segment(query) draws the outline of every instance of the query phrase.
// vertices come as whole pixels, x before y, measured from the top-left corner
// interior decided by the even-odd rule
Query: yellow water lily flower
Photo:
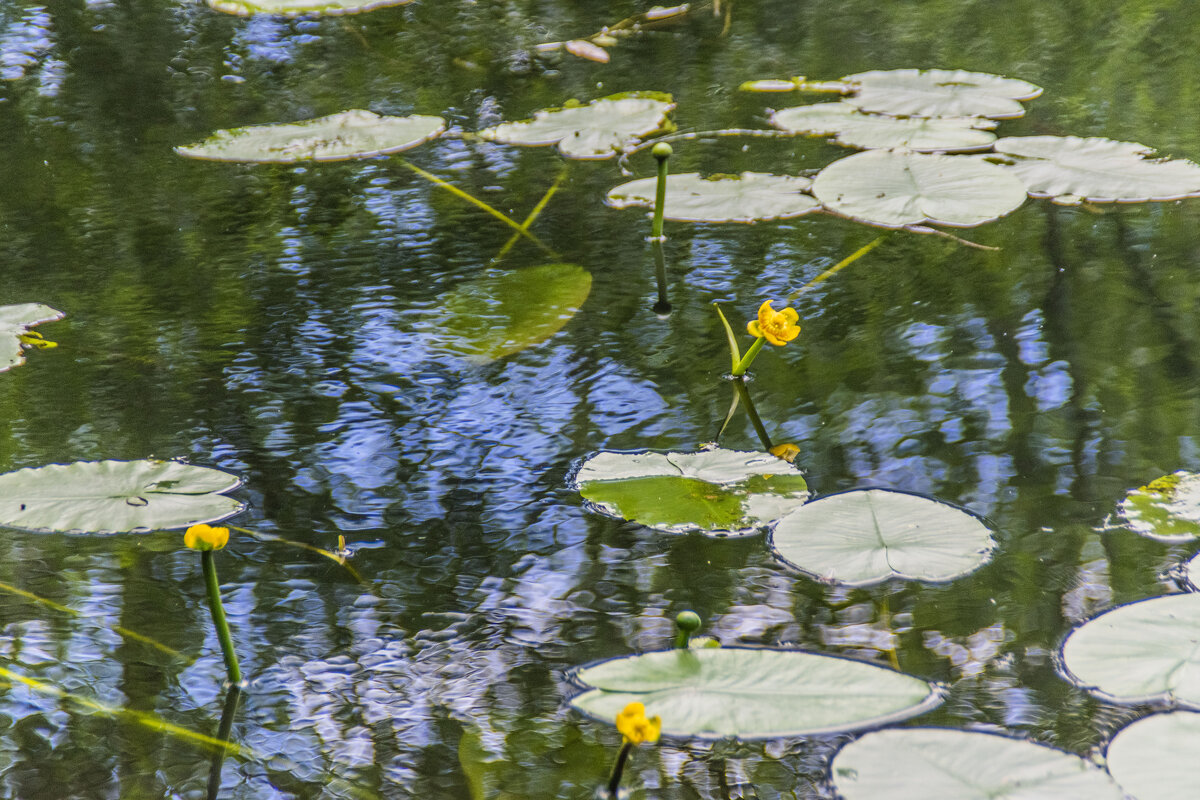
[[[206,524],[198,524],[190,527],[185,531],[184,542],[188,548],[199,551],[205,551],[222,549],[227,544],[229,537],[229,529],[222,527],[213,527]]]
[[[792,443],[785,443],[771,447],[769,453],[789,463],[793,463],[797,455],[801,452],[799,447]]]
[[[639,702],[631,702],[617,715],[616,724],[618,731],[632,744],[636,745],[645,742],[655,742],[660,738],[661,730],[661,719],[657,715],[649,718],[645,717],[645,705]]]
[[[771,345],[781,346],[794,339],[800,334],[800,327],[798,323],[799,316],[794,308],[789,307],[777,312],[771,307],[771,300],[763,301],[758,311],[758,319],[748,323],[747,328],[750,334],[756,337],[764,337]]]

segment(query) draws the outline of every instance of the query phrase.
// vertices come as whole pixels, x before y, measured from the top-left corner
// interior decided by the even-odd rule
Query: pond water
[[[233,739],[249,750],[220,767],[221,798],[590,798],[621,742],[614,729],[571,710],[568,669],[584,662],[669,646],[675,613],[692,608],[723,644],[796,646],[888,664],[946,686],[946,701],[919,724],[1001,731],[1087,755],[1145,709],[1105,703],[1064,681],[1055,654],[1071,627],[1109,606],[1177,590],[1163,572],[1194,551],[1105,527],[1126,492],[1170,471],[1200,469],[1198,201],[1081,209],[1035,201],[963,236],[1001,249],[987,252],[936,237],[900,234],[797,300],[801,337],[760,355],[749,387],[769,437],[800,447],[796,461],[816,493],[871,486],[923,493],[970,509],[994,526],[998,556],[973,575],[942,586],[899,580],[853,591],[816,582],[777,562],[762,535],[731,539],[665,534],[593,513],[568,483],[573,466],[598,449],[692,450],[717,440],[732,395],[727,348],[714,301],[740,330],[765,298],[780,299],[879,233],[833,216],[734,226],[668,224],[665,252],[672,313],[655,314],[655,268],[642,212],[605,208],[604,192],[629,178],[615,160],[567,163],[551,148],[518,148],[446,136],[404,157],[521,221],[565,169],[566,177],[531,229],[556,255],[521,241],[494,263],[512,230],[389,158],[292,167],[189,162],[171,151],[222,128],[303,119],[353,108],[445,116],[453,134],[530,116],[537,109],[634,89],[671,92],[680,129],[765,128],[765,109],[808,99],[737,92],[742,81],[803,75],[817,80],[898,67],[962,68],[1019,77],[1046,88],[1003,133],[1102,136],[1144,143],[1171,157],[1200,157],[1199,29],[1185,4],[1146,1],[1046,4],[725,1],[616,44],[606,65],[535,47],[593,33],[649,4],[440,0],[328,19],[233,18],[200,4],[156,0],[55,2],[0,7],[0,144],[0,304],[43,302],[67,315],[38,329],[60,344],[0,377],[0,471],[80,460],[178,458],[240,474],[249,510],[232,524],[331,550],[343,535],[362,584],[328,558],[238,534],[217,559],[248,689],[233,724]],[[3,532],[0,581],[78,611],[75,615],[9,593],[0,607],[0,666],[52,687],[213,735],[222,712],[224,671],[196,559],[176,532],[103,536]],[[15,679],[0,688],[0,795],[12,798],[192,798],[207,792],[212,751],[128,714],[107,714]],[[750,744],[669,742],[637,752],[626,780],[638,798],[829,798],[829,758],[850,734]],[[470,340],[479,333],[438,299],[488,269],[517,270],[553,261],[579,265],[593,280],[584,307],[549,341],[482,365],[431,348],[421,329]],[[847,152],[815,138],[702,137],[674,142],[673,172],[814,171]],[[739,409],[719,439],[728,449],[761,449],[752,421]],[[181,659],[113,630],[120,625],[186,654]],[[626,162],[637,178],[654,173],[645,151]]]

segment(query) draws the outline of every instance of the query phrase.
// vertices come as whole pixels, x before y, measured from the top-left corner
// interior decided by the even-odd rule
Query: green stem
[[[609,779],[608,786],[608,790],[609,796],[615,800],[618,795],[618,791],[623,771],[633,747],[633,743],[625,739],[620,750]]]
[[[763,450],[769,452],[773,446],[766,430],[758,414],[754,405],[747,386],[744,381],[734,381],[735,389],[745,405],[747,413],[758,436],[763,446]]]
[[[665,259],[661,240],[654,238],[651,242],[651,248],[655,263],[658,298],[652,309],[655,313],[661,316],[669,315],[672,309],[671,303],[669,302]]]
[[[233,686],[238,686],[243,682],[229,627],[225,615],[220,595],[220,589],[214,559],[214,550],[201,551],[202,569],[205,579],[209,606],[222,648],[225,664],[230,681]]]
[[[742,358],[733,366],[732,373],[733,377],[739,377],[744,376],[746,371],[750,366],[762,348],[766,341],[765,337],[759,336]]]
[[[651,235],[652,239],[662,240],[663,236],[663,221],[665,209],[666,189],[668,170],[668,160],[671,154],[670,145],[660,144],[653,147],[652,152],[657,161],[657,173],[656,196]]]

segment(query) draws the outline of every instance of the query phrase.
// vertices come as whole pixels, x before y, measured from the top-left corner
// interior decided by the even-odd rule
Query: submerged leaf
[[[902,720],[927,712],[942,701],[933,686],[917,678],[865,662],[802,651],[724,647],[717,649],[678,649],[613,659],[580,670],[574,677],[590,690],[571,699],[573,707],[608,723],[630,702],[644,703],[647,714],[661,717],[663,735],[705,738],[737,737],[744,739],[790,737],[856,730]]]
[[[1164,542],[1186,542],[1200,537],[1200,474],[1180,471],[1157,479],[1128,493],[1119,508],[1130,529],[1142,536]]]
[[[175,152],[186,157],[205,160],[262,163],[290,163],[304,161],[334,161],[367,158],[406,150],[437,137],[446,125],[441,117],[416,115],[404,117],[382,116],[363,110],[351,110],[328,116],[295,123],[254,126],[219,131],[200,143],[175,148]]]
[[[64,313],[43,304],[35,303],[26,303],[0,306],[0,373],[24,363],[23,345],[35,343],[26,338],[30,336],[29,328],[38,324],[58,320],[64,317]]]
[[[805,191],[812,185],[808,178],[746,172],[739,175],[720,175],[704,178],[698,172],[668,175],[663,218],[674,221],[697,222],[740,222],[747,223],[796,217],[818,210],[821,205]],[[654,208],[657,178],[646,178],[625,183],[608,190],[605,203],[616,208],[639,206]]]
[[[981,117],[897,118],[861,112],[854,104],[844,102],[810,104],[772,112],[770,120],[773,125],[787,131],[804,134],[833,136],[837,144],[862,149],[889,149],[900,148],[921,152],[962,152],[988,149],[997,137],[989,131],[997,124]]]
[[[361,13],[380,8],[405,5],[414,0],[207,0],[209,6],[215,10],[234,15],[245,16],[259,14],[285,16],[326,15],[341,15]]]
[[[478,132],[481,138],[495,142],[520,145],[545,145],[558,144],[560,151],[569,158],[586,159],[603,159],[615,156],[626,144],[639,138],[664,129],[667,125],[667,114],[675,107],[670,95],[654,92],[631,92],[595,100],[588,104],[538,111],[531,120],[501,124]]]
[[[847,76],[841,80],[854,87],[855,93],[846,100],[864,111],[900,116],[939,117],[984,117],[992,119],[1016,118],[1023,115],[1026,111],[1019,101],[1032,99],[1041,94],[1041,88],[1024,81],[985,73],[937,69],[927,70],[900,69],[871,71]]]

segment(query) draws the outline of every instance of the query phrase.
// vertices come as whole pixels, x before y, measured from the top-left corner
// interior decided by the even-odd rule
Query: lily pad
[[[890,490],[870,489],[841,492],[812,501],[781,519],[771,533],[775,554],[787,563],[822,580],[862,587],[894,578],[939,582],[950,581],[969,573],[988,561],[995,545],[989,529],[977,517],[951,505],[925,497]]]
[[[1119,508],[1129,528],[1140,535],[1163,542],[1188,542],[1200,537],[1200,474],[1180,471],[1157,479],[1128,493]]]
[[[1103,769],[1076,755],[1032,742],[988,733],[963,730],[911,728],[870,732],[842,748],[831,762],[833,785],[845,800],[973,800],[1044,800],[1048,798],[1087,798],[1091,800],[1123,800],[1124,793]]]
[[[1165,201],[1200,196],[1200,165],[1184,159],[1147,159],[1155,151],[1141,144],[1100,138],[1030,136],[1001,138],[995,144],[996,151],[1011,158],[1008,168],[1024,182],[1031,197],[1048,197],[1060,204]]]
[[[416,326],[433,348],[461,357],[478,364],[488,363],[546,341],[564,327],[580,309],[590,293],[592,278],[590,273],[578,266],[569,264],[551,264],[516,270],[485,270],[481,276],[455,288],[438,299],[436,317],[423,321]]]
[[[1121,606],[1092,619],[1074,630],[1065,640],[1062,652],[1065,669],[1076,682],[1094,693],[1119,703],[1139,703],[1166,699],[1191,706],[1200,706],[1200,651],[1196,648],[1200,637],[1200,594],[1188,593],[1158,597]]]
[[[1107,748],[1106,763],[1112,776],[1130,796],[1142,800],[1176,800],[1192,795],[1196,785],[1196,764],[1200,759],[1200,714],[1187,711],[1171,711],[1142,718],[1117,732]]]
[[[214,469],[174,462],[148,459],[137,461],[110,460],[28,468],[0,475],[0,526],[44,532],[120,533],[183,528],[194,524],[215,522],[243,511],[243,504],[224,495],[242,483],[237,476]]]
[[[854,89],[854,94],[846,100],[864,111],[900,116],[939,117],[984,117],[992,119],[1017,118],[1026,112],[1020,101],[1032,99],[1041,94],[1042,88],[1025,81],[986,73],[937,69],[928,70],[900,69],[871,71],[847,76],[841,81]]]
[[[328,116],[295,123],[252,126],[218,131],[203,142],[174,148],[177,154],[190,158],[218,161],[264,163],[290,163],[304,161],[336,161],[367,158],[406,150],[437,137],[446,128],[442,117],[417,115],[404,117],[381,116],[365,110],[351,110]]]
[[[562,108],[537,111],[533,119],[502,124],[477,132],[481,138],[500,143],[537,146],[557,144],[564,157],[579,159],[604,159],[616,156],[629,142],[664,129],[668,126],[667,115],[675,106],[670,95],[656,92],[629,92],[599,99],[585,105],[568,105]]]
[[[698,172],[668,175],[663,217],[668,220],[691,222],[738,222],[747,223],[796,217],[818,210],[821,205],[805,191],[812,185],[808,178],[745,172],[739,175],[718,175],[702,178]],[[657,178],[647,178],[628,182],[609,190],[606,196],[606,204],[618,208],[641,206],[654,208]]]
[[[770,115],[771,124],[786,131],[802,134],[832,136],[837,144],[862,149],[904,149],[921,152],[962,152],[990,149],[997,136],[989,131],[997,124],[981,117],[897,118],[861,112],[855,105],[847,102],[818,103],[779,110]]]
[[[571,704],[584,713],[610,723],[628,702],[643,702],[648,716],[660,715],[665,735],[704,738],[735,737],[749,739],[804,736],[858,730],[908,719],[935,708],[943,700],[934,686],[922,680],[876,665],[845,658],[801,651],[725,647],[717,649],[676,649],[613,659],[580,670],[574,678],[590,689],[572,699]]]
[[[809,497],[806,481],[794,466],[768,453],[714,449],[691,453],[636,453],[600,452],[583,463],[573,481],[583,497],[598,510],[615,517],[631,520],[655,529],[670,532],[698,531],[716,535],[748,535],[802,505]]]
[[[812,187],[813,194],[831,211],[861,222],[887,228],[934,224],[956,227],[971,227],[992,221],[1018,208],[1025,200],[1025,185],[1003,168],[976,158],[886,151],[869,151],[838,160],[817,174]]]
[[[260,14],[284,16],[290,17],[312,15],[343,15],[360,13],[384,7],[406,5],[414,0],[207,0],[209,6],[215,10],[234,15],[245,16]]]
[[[64,313],[43,304],[34,303],[0,306],[0,373],[24,363],[23,347],[23,338],[30,335],[29,329],[38,324],[64,318]]]

